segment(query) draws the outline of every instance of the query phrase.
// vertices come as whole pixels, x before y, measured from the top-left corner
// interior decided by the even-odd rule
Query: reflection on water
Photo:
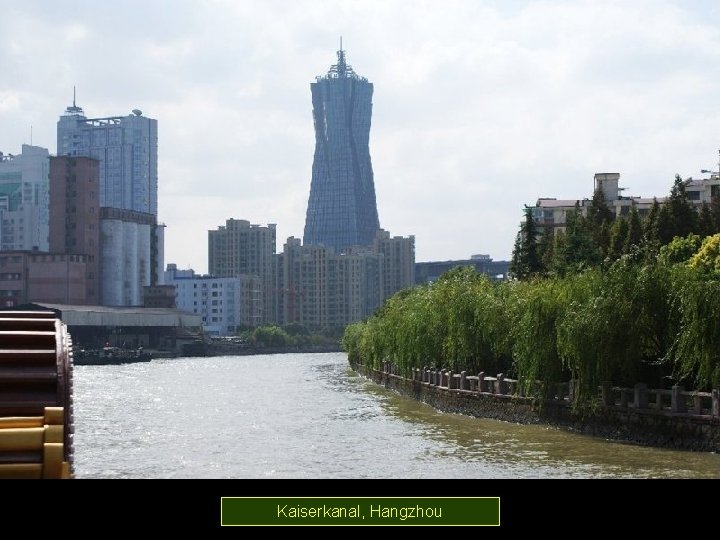
[[[485,478],[720,477],[720,455],[663,450],[607,441],[543,426],[522,425],[437,412],[430,407],[384,389],[348,369],[345,354],[329,353],[155,360],[151,362],[118,366],[79,366],[75,367],[76,472],[79,477],[188,478]]]

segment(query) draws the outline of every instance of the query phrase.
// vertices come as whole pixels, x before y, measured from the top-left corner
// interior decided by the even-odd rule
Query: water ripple
[[[659,478],[720,477],[720,456],[646,448],[601,440],[542,426],[528,426],[443,413],[375,385],[348,369],[344,353],[170,359],[118,366],[75,366],[75,448],[77,477],[91,478],[559,478],[612,477]]]

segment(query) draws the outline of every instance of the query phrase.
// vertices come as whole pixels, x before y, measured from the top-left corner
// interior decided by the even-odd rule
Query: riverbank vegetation
[[[238,333],[238,339],[250,346],[259,347],[284,348],[290,349],[323,346],[327,347],[338,346],[343,333],[343,328],[326,328],[320,331],[311,331],[303,325],[296,323],[292,323],[284,326],[270,325],[244,329]]]
[[[394,362],[403,374],[424,367],[491,374],[502,373],[520,380],[523,392],[547,396],[556,383],[577,380],[576,405],[587,403],[604,380],[627,387],[641,381],[659,388],[677,384],[707,390],[720,384],[720,200],[696,210],[688,200],[682,182],[678,176],[664,205],[656,202],[644,219],[633,208],[625,215],[614,217],[599,190],[583,214],[579,206],[567,216],[565,232],[542,234],[528,208],[518,235],[511,265],[513,280],[498,282],[477,273],[470,267],[452,269],[434,283],[403,291],[390,298],[374,316],[346,328],[342,343],[351,360],[376,369],[384,359]]]

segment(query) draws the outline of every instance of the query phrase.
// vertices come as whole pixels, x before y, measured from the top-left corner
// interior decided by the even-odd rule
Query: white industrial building
[[[205,275],[197,275],[192,269],[178,270],[176,264],[168,264],[164,279],[166,285],[174,285],[176,289],[176,305],[177,309],[202,316],[203,331],[208,334],[225,336],[234,334],[243,327],[253,327],[262,324],[262,281],[258,276],[246,275],[219,278]]]
[[[101,208],[100,222],[101,234],[101,288],[103,306],[143,306],[142,292],[144,286],[151,285],[151,273],[152,269],[151,252],[152,235],[154,228],[154,215],[113,208]]]

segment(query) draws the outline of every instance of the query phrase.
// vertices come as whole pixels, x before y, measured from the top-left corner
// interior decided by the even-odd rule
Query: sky
[[[277,225],[277,253],[290,235],[302,239],[310,183],[314,142],[310,84],[334,65],[341,35],[349,64],[374,85],[370,147],[380,225],[394,236],[415,236],[416,261],[457,260],[484,253],[496,260],[509,260],[525,206],[542,197],[577,199],[591,197],[595,172],[620,172],[624,196],[667,196],[675,175],[699,178],[701,169],[718,170],[720,139],[720,3],[711,0],[493,1],[469,0],[113,0],[0,0],[0,151],[16,154],[29,142],[56,152],[56,123],[77,90],[77,103],[89,118],[126,115],[136,108],[159,123],[159,220],[165,224],[165,262],[207,273],[207,233],[232,218]]]

